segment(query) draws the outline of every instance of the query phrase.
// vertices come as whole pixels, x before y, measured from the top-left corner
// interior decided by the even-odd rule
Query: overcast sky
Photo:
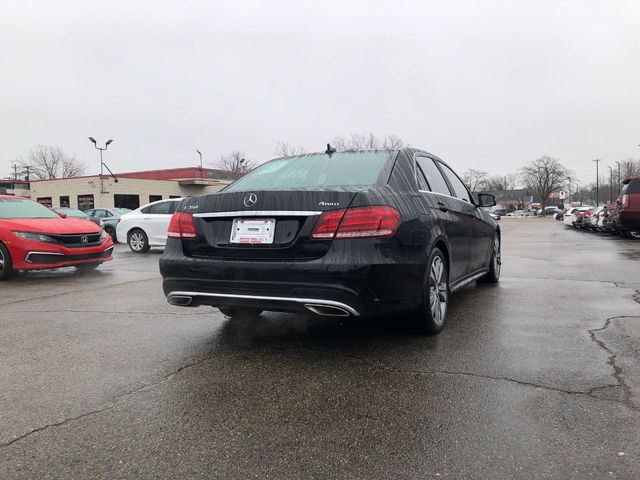
[[[90,175],[99,171],[98,154],[86,138],[115,139],[104,159],[114,171],[197,165],[196,147],[203,151],[205,162],[216,162],[221,155],[238,148],[259,163],[272,157],[277,139],[320,151],[334,135],[370,131],[379,135],[396,134],[412,145],[438,154],[460,172],[471,166],[494,173],[509,173],[543,154],[555,156],[589,182],[594,175],[593,157],[607,162],[640,155],[640,0],[399,1],[302,1],[111,1],[106,2],[3,0],[0,21],[0,176],[9,175],[9,163],[37,143],[57,145],[88,163]]]

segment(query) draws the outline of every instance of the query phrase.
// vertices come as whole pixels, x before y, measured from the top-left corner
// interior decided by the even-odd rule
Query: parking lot
[[[273,314],[229,321],[214,308],[182,309],[167,304],[162,293],[157,251],[137,256],[118,244],[114,262],[82,275],[71,269],[24,274],[0,285],[0,478],[275,478],[563,478],[640,479],[640,242],[568,229],[549,218],[503,219],[503,275],[499,286],[471,285],[451,298],[448,327],[437,337],[415,335],[401,318],[386,318],[362,321]]]

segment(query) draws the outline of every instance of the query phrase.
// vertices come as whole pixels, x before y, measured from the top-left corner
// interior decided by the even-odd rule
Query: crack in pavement
[[[54,294],[37,297],[28,298],[19,300],[2,303],[0,303],[0,307],[9,305],[13,305],[21,303],[41,300],[45,300],[71,294],[84,293],[95,289],[94,285],[89,286],[89,287],[82,289],[66,291]],[[109,285],[101,287],[99,288],[102,290],[114,288],[131,284],[143,282],[156,281],[157,277],[142,279]]]
[[[580,395],[594,399],[622,404],[633,411],[640,412],[640,408],[634,404],[631,398],[631,390],[622,377],[622,369],[615,362],[617,355],[608,348],[605,343],[596,337],[596,333],[607,329],[615,319],[630,318],[640,319],[640,316],[614,316],[606,319],[603,326],[588,330],[591,340],[608,354],[607,364],[613,368],[612,376],[616,379],[616,384],[609,384],[593,387],[587,390],[570,390],[503,376],[495,376],[471,372],[447,370],[417,370],[397,368],[381,362],[370,360],[360,356],[343,352],[338,352],[343,356],[357,361],[375,369],[388,371],[400,374],[425,375],[439,375],[462,376],[513,383],[521,386],[570,395]],[[207,355],[195,361],[186,364],[157,381],[114,396],[112,400],[107,406],[56,422],[35,428],[7,442],[0,444],[0,448],[6,448],[32,435],[54,427],[60,426],[93,415],[113,409],[121,399],[156,387],[165,383],[185,370],[192,368],[212,359],[213,349]],[[624,392],[624,401],[595,396],[594,392],[608,388],[614,388],[621,387]],[[325,353],[336,353],[329,350],[318,348],[301,343],[297,345],[307,350]],[[291,350],[291,345],[273,344],[273,346],[287,350]]]
[[[640,406],[635,405],[632,400],[632,393],[630,388],[624,380],[622,373],[622,368],[616,364],[617,355],[611,349],[606,346],[605,342],[597,338],[597,332],[601,332],[607,329],[611,325],[614,320],[628,318],[633,318],[640,319],[640,316],[616,316],[607,318],[603,326],[601,327],[588,330],[591,340],[595,343],[602,349],[607,352],[609,356],[606,363],[613,368],[613,372],[612,376],[616,379],[617,383],[615,386],[623,388],[624,394],[624,400],[622,403],[634,410],[640,412]]]
[[[359,361],[374,368],[389,371],[394,373],[424,375],[439,375],[466,376],[484,379],[509,382],[528,387],[566,394],[591,396],[591,391],[607,388],[618,387],[618,384],[609,384],[596,387],[586,390],[572,390],[541,384],[504,376],[495,376],[471,372],[448,370],[421,370],[405,369],[391,366],[382,362],[374,361],[355,355],[342,352],[343,356]],[[304,348],[325,353],[334,353],[329,351],[313,347],[306,345],[302,345]],[[609,399],[598,397],[592,397],[601,400],[607,400]]]
[[[212,350],[206,356],[195,361],[184,365],[180,367],[176,370],[157,381],[152,383],[143,385],[137,388],[115,395],[109,404],[101,408],[86,412],[76,416],[63,419],[63,420],[37,427],[17,437],[6,442],[0,443],[0,448],[6,448],[32,435],[43,431],[53,427],[57,427],[89,416],[113,409],[118,403],[122,399],[140,392],[151,389],[168,381],[184,370],[198,365],[206,361],[211,359]]]

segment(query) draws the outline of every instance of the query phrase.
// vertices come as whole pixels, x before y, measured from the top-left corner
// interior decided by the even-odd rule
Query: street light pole
[[[596,163],[596,208],[599,204],[599,163],[602,159],[594,159],[596,160],[592,160]]]
[[[621,189],[621,180],[620,176],[621,174],[620,169],[621,167],[620,162],[616,161],[613,161],[617,164],[618,182],[618,194],[620,193]]]
[[[107,150],[108,146],[114,141],[110,138],[105,144],[104,148],[98,147],[96,140],[92,137],[87,137],[94,145],[94,147],[100,151],[100,174],[101,194],[106,193],[104,192],[103,171],[104,167],[103,156],[103,150]]]
[[[613,170],[611,166],[607,165],[607,169],[608,167],[610,171],[610,204],[612,203],[613,197]]]
[[[200,162],[200,170],[201,180],[203,177],[203,167],[202,158],[202,154],[197,148],[196,151],[199,156]]]

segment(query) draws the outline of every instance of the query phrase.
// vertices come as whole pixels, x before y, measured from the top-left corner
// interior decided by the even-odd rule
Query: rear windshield
[[[314,154],[278,159],[267,162],[235,182],[227,188],[225,192],[257,190],[267,190],[306,189],[347,186],[372,186],[376,183],[386,162],[395,152],[383,151],[363,151],[361,152],[339,152],[330,156],[326,154]]]
[[[623,195],[628,194],[636,194],[640,193],[640,180],[636,179],[631,179],[628,183],[624,184],[621,190],[621,194]]]
[[[41,218],[60,218],[57,214],[46,207],[34,201],[20,198],[0,198],[0,219],[18,219]]]
[[[132,211],[131,209],[123,208],[116,208],[114,209],[118,214],[123,215]]]

